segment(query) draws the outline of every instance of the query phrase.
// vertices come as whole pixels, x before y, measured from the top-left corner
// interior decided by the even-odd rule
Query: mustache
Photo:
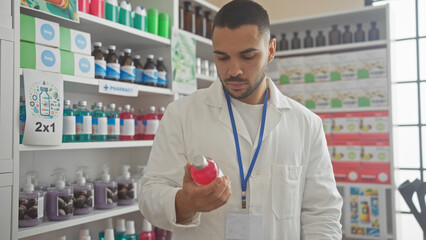
[[[248,79],[241,78],[237,76],[238,77],[230,77],[226,79],[225,78],[225,82],[240,82],[244,83],[248,82]]]

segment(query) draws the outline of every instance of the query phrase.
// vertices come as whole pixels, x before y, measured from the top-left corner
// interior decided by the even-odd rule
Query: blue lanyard
[[[229,93],[224,89],[225,94],[231,122],[232,126],[237,155],[240,173],[242,193],[242,208],[245,209],[246,207],[246,194],[247,184],[250,177],[258,156],[261,146],[263,137],[264,129],[266,118],[267,105],[268,95],[268,88],[266,91],[264,102],[262,115],[262,119],[260,131],[258,144],[254,155],[252,160],[248,171],[246,177],[244,177],[244,172],[243,168],[240,148],[236,126],[232,109],[230,100]]]

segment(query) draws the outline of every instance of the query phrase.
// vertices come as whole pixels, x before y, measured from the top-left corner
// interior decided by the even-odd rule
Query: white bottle
[[[79,236],[79,240],[84,240],[83,236],[84,237],[89,236],[90,239],[89,230],[87,229],[81,229],[80,232]]]
[[[105,229],[105,231],[104,240],[115,240],[114,234],[114,230],[112,229]]]

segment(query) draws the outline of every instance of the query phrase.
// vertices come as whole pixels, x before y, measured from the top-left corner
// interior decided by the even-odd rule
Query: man
[[[266,75],[268,64],[273,60],[276,47],[276,39],[270,39],[270,27],[267,12],[257,3],[244,0],[234,0],[223,7],[216,15],[213,28],[213,45],[215,62],[220,80],[214,82],[210,88],[202,90],[169,105],[157,133],[141,188],[139,204],[142,213],[152,224],[173,231],[173,239],[286,239],[290,240],[305,239],[341,239],[341,226],[339,222],[341,214],[342,200],[337,191],[330,160],[320,118],[296,102],[282,95],[271,80]],[[216,161],[225,175],[204,186],[195,184],[189,173],[190,161],[195,155],[204,155]]]

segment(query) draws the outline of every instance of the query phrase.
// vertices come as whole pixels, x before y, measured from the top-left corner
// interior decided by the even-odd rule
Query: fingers
[[[184,183],[187,182],[194,182],[190,173],[190,169],[192,166],[193,165],[189,162],[188,162],[185,167],[185,173],[183,181]]]

